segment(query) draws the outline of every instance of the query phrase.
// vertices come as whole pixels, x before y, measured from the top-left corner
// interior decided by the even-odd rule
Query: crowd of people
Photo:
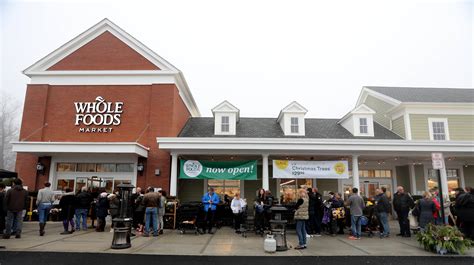
[[[438,190],[434,189],[424,192],[422,198],[416,201],[400,186],[391,201],[385,188],[377,189],[374,198],[369,199],[361,197],[357,188],[353,188],[351,194],[344,199],[339,192],[329,192],[326,201],[316,188],[299,189],[295,205],[284,205],[292,209],[298,240],[297,249],[306,249],[307,238],[320,236],[324,232],[329,235],[345,234],[345,229],[350,226],[349,239],[360,240],[363,228],[375,221],[380,238],[390,237],[389,217],[393,210],[396,214],[400,229],[398,236],[411,237],[413,226],[409,219],[414,218],[422,231],[429,224],[448,224],[455,225],[469,238],[474,239],[474,192],[473,188],[456,189],[452,201],[447,195],[442,205]],[[97,232],[104,232],[108,215],[113,219],[119,217],[121,200],[118,191],[110,194],[100,189],[91,191],[84,187],[76,194],[68,187],[59,196],[51,190],[51,184],[47,181],[39,191],[36,200],[39,224],[39,235],[44,236],[49,213],[56,207],[54,202],[59,199],[59,214],[64,230],[61,234],[69,234],[94,227]],[[131,197],[129,215],[133,217],[133,231],[146,237],[151,235],[156,236],[163,233],[165,209],[167,202],[166,192],[162,190],[157,191],[152,187],[148,187],[144,192],[138,187]],[[0,183],[0,230],[5,240],[13,235],[17,238],[21,238],[22,224],[27,207],[28,193],[23,187],[21,179],[15,179],[11,188],[5,193],[5,185]],[[203,223],[200,229],[201,233],[213,233],[216,222],[216,212],[218,205],[224,203],[229,206],[234,218],[233,226],[236,233],[240,233],[244,218],[248,212],[247,200],[242,198],[238,192],[231,200],[228,196],[222,201],[211,186],[202,198]],[[253,202],[254,226],[256,232],[262,234],[271,229],[270,222],[272,215],[271,207],[278,203],[269,190],[259,189]],[[88,227],[87,221],[90,216],[92,226]],[[444,210],[445,220],[441,217]]]

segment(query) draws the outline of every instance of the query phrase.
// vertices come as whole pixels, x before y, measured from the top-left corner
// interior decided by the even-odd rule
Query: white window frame
[[[435,141],[448,141],[450,140],[448,123],[448,119],[446,118],[428,118],[429,132],[430,140]],[[444,123],[445,136],[445,140],[436,140],[434,139],[433,130],[433,122],[440,122]]]
[[[290,133],[295,134],[299,134],[299,117],[291,117],[290,120]],[[296,120],[296,124],[293,123],[294,119]],[[293,130],[295,127],[296,131]]]
[[[369,129],[368,120],[366,117],[362,117],[360,118],[359,119],[359,133],[365,135],[367,135],[369,133]],[[364,125],[360,122],[363,120],[365,120],[365,124]],[[365,132],[362,132],[362,128],[364,127],[365,128]]]
[[[229,116],[223,115],[225,116],[221,116],[221,132],[224,133],[229,133],[230,131],[230,116]],[[227,121],[225,124],[224,119],[227,119]],[[224,129],[226,125],[227,130],[224,130]]]

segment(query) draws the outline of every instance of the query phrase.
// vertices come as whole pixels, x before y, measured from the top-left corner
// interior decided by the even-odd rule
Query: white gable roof
[[[373,114],[377,113],[375,111],[364,104],[361,104],[348,113],[342,118],[337,122],[340,123],[342,122],[350,116],[350,115],[355,114]]]
[[[302,106],[302,105],[295,101],[292,102],[281,110],[278,117],[277,121],[279,122],[281,119],[284,113],[301,113],[305,114],[309,111],[307,109]]]
[[[213,113],[218,112],[239,112],[239,109],[226,100],[225,100],[212,109],[212,111]]]

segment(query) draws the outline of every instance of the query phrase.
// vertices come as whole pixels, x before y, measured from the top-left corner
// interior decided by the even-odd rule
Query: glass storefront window
[[[219,180],[209,179],[208,182],[208,187],[213,187],[216,194],[220,195],[222,199],[223,198],[225,194],[232,198],[234,197],[236,193],[240,193],[240,180]]]
[[[296,200],[296,194],[298,189],[304,188],[304,189],[313,187],[312,186],[312,180],[310,179],[281,179],[280,188],[280,198],[279,198],[282,203],[286,203],[295,202]]]
[[[77,172],[96,172],[96,164],[94,163],[78,163],[77,166]]]
[[[458,170],[456,169],[447,169],[446,172],[447,174],[448,192],[452,192],[454,189],[459,188],[459,181]],[[429,169],[428,172],[428,189],[437,188],[439,187],[438,180],[437,172],[433,169]]]
[[[362,178],[391,178],[392,176],[392,174],[391,170],[359,170],[359,177]],[[353,171],[349,170],[349,175],[352,176],[352,172]]]
[[[117,186],[121,184],[131,184],[131,181],[129,180],[114,180],[114,190],[118,190]]]
[[[122,163],[124,164],[117,164],[116,166],[117,172],[133,172],[134,170],[134,168],[133,164],[128,164]]]
[[[96,165],[98,166],[96,168],[98,173],[99,172],[116,172],[116,164],[111,164],[101,163]]]
[[[76,164],[74,163],[58,163],[57,166],[57,171],[60,172],[72,172],[76,171]]]
[[[58,179],[57,182],[56,189],[59,190],[63,191],[67,188],[71,188],[69,189],[74,190],[74,186],[75,180],[73,179]]]

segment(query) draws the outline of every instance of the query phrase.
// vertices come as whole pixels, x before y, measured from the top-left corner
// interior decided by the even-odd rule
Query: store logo
[[[200,175],[202,171],[203,168],[201,163],[199,161],[193,160],[189,160],[185,162],[183,168],[185,174],[190,177],[196,177]]]
[[[346,171],[346,167],[345,167],[344,163],[340,162],[338,162],[334,165],[334,169],[336,173],[340,175],[344,173]]]
[[[110,126],[116,126],[120,125],[121,121],[121,115],[123,112],[123,102],[107,102],[103,97],[99,96],[95,98],[95,102],[74,102],[76,112],[75,123],[76,126],[87,126],[85,127],[80,127],[78,132],[93,133],[109,133],[114,129]]]
[[[287,168],[288,166],[288,160],[275,160],[275,165],[281,170],[283,170]]]

